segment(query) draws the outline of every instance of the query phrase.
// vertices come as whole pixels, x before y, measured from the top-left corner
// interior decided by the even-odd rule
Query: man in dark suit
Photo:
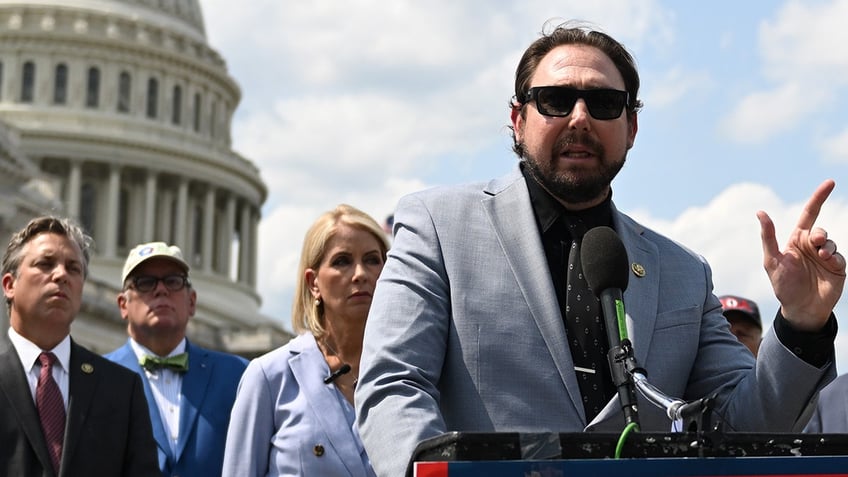
[[[239,381],[247,363],[243,358],[201,348],[190,343],[185,337],[189,319],[195,314],[197,295],[188,277],[189,267],[178,247],[160,241],[139,245],[130,251],[122,272],[123,288],[117,299],[122,318],[127,321],[130,338],[125,345],[105,356],[141,375],[158,451],[159,466],[163,476],[202,477],[221,475],[227,428]]]
[[[65,219],[54,217],[38,217],[13,236],[2,260],[2,284],[10,321],[9,335],[0,337],[0,476],[151,476],[157,473],[154,441],[141,382],[138,376],[74,343],[69,334],[71,323],[80,309],[83,286],[88,269],[90,239],[79,227]]]

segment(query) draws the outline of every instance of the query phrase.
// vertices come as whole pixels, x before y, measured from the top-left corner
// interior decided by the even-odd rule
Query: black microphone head
[[[351,367],[348,363],[344,363],[335,371],[331,372],[331,374],[324,378],[324,383],[329,384],[333,382],[341,376],[351,371]]]
[[[586,232],[582,240],[580,256],[584,275],[589,286],[598,297],[606,289],[614,288],[623,291],[627,288],[629,276],[629,265],[626,250],[621,240],[613,229],[605,226],[593,228]]]

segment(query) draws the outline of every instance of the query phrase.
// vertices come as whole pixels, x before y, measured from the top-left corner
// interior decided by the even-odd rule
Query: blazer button
[[[324,455],[325,451],[324,446],[320,444],[316,444],[313,449],[314,456],[321,457]]]

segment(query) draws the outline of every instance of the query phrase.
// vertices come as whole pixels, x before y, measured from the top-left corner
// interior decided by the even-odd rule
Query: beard
[[[619,160],[607,158],[604,146],[584,132],[567,134],[559,138],[552,148],[550,159],[544,162],[530,153],[522,146],[522,153],[521,158],[533,178],[557,198],[566,203],[577,204],[593,201],[606,194],[607,189],[626,161],[626,151]],[[579,144],[589,149],[598,159],[598,167],[592,170],[578,171],[556,171],[554,158],[559,157],[560,153],[573,144]]]

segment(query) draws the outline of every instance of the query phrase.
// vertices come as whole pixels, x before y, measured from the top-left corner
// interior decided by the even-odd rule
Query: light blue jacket
[[[299,336],[284,346],[252,361],[243,376],[232,412],[225,453],[223,475],[229,477],[273,476],[370,477],[374,475],[362,444],[355,430],[354,410],[333,384],[324,384],[323,379],[329,375],[330,370],[312,335],[307,333]]]

